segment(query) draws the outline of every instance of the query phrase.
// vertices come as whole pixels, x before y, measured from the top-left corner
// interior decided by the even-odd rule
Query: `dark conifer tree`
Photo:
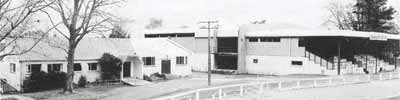
[[[392,29],[394,26],[386,23],[394,18],[393,15],[396,12],[393,7],[389,6],[387,6],[387,0],[357,0],[357,2],[354,6],[354,13],[356,14],[357,20],[353,24],[355,30],[360,31],[362,31],[383,32],[388,33],[388,31]]]

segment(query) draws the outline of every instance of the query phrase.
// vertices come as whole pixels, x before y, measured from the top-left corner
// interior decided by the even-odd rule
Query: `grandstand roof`
[[[342,30],[301,30],[291,29],[287,29],[285,30],[265,30],[253,31],[246,33],[246,36],[249,37],[311,37],[316,36],[314,37],[321,36],[327,37],[331,36],[335,36],[350,37],[369,38],[374,37],[378,37],[396,40],[400,40],[400,35],[389,34],[376,32],[362,32],[358,31]]]

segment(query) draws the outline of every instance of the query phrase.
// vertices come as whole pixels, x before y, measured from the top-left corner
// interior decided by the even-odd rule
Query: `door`
[[[162,69],[161,72],[165,74],[170,74],[171,72],[171,61],[169,60],[162,60],[162,67],[161,65]]]
[[[129,62],[124,62],[123,67],[123,77],[131,77],[131,63]]]

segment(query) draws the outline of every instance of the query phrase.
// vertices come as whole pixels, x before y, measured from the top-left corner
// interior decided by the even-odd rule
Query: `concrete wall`
[[[175,42],[180,44],[182,46],[194,52],[196,50],[195,47],[195,38],[193,37],[170,37],[172,38],[168,38]]]
[[[246,58],[246,69],[248,73],[255,74],[264,74],[279,75],[298,74],[321,74],[323,69],[324,68],[320,66],[311,62],[306,58],[302,57],[298,57],[278,56],[269,56],[251,55],[247,55]],[[298,65],[292,65],[291,62],[294,61],[302,61],[303,65],[302,66]],[[258,63],[254,63],[252,59],[258,59]]]
[[[270,56],[284,56],[297,57],[304,56],[305,48],[303,47],[299,47],[298,44],[299,39],[297,38],[282,38],[281,37],[280,42],[249,42],[247,37],[247,54],[250,55]]]
[[[198,53],[208,53],[208,38],[204,37],[196,37],[195,40],[195,49],[197,49],[193,52]],[[215,46],[215,41],[213,41],[213,38],[211,38],[210,43],[211,51],[214,46],[215,48],[214,44]]]
[[[194,56],[194,64],[192,68],[192,70],[197,71],[205,72],[208,71],[208,53],[195,53]],[[212,70],[216,68],[214,67],[213,67],[215,63],[214,56],[212,53],[210,57],[211,58],[211,62]]]

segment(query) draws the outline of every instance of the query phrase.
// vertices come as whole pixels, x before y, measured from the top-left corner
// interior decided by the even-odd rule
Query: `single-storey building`
[[[98,61],[104,53],[109,53],[117,57],[123,61],[121,75],[121,79],[143,79],[143,75],[149,75],[155,73],[161,73],[178,75],[183,76],[191,74],[191,63],[189,59],[191,59],[192,52],[172,41],[168,39],[148,39],[144,40],[136,39],[123,39],[101,38],[85,38],[80,42],[75,51],[74,70],[75,74],[74,79],[75,84],[81,76],[86,76],[88,81],[92,82],[100,79],[101,69]],[[40,41],[31,51],[21,55],[6,56],[3,60],[0,61],[0,78],[3,82],[13,87],[17,91],[22,91],[23,81],[33,73],[42,71],[47,72],[67,72],[66,51],[66,41],[63,39],[57,39],[51,38]],[[30,47],[35,42],[31,39],[20,39],[16,41],[19,49],[24,50]]]

